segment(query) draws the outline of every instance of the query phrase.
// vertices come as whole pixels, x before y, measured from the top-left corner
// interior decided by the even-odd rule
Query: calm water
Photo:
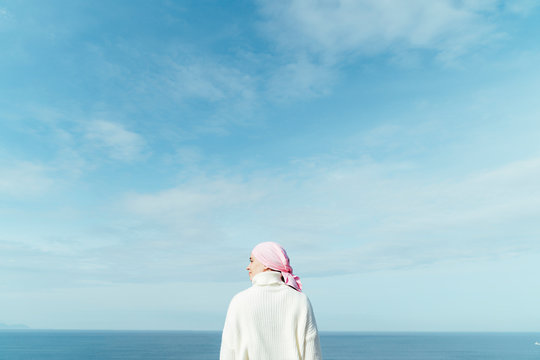
[[[0,360],[31,360],[36,359],[75,360],[143,359],[147,360],[160,359],[184,359],[203,360],[218,359],[220,340],[220,332],[182,332],[102,331],[36,331],[30,330],[18,331],[0,330]],[[540,333],[321,333],[321,344],[325,360],[349,360],[356,359],[385,360],[422,360],[426,359],[441,360],[530,360],[540,360],[540,346],[535,345],[536,340],[540,342]]]

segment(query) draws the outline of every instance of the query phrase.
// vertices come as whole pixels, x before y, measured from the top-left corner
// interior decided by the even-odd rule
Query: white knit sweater
[[[322,359],[317,328],[311,305],[306,295],[284,284],[280,272],[270,271],[258,273],[252,280],[254,286],[239,293],[232,299],[227,314],[222,336],[220,360],[317,360]]]

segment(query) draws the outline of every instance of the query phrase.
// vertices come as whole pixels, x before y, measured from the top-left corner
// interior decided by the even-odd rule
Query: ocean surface
[[[35,359],[74,360],[144,359],[148,360],[159,359],[214,360],[219,358],[220,332],[160,331],[62,331],[40,330],[0,330],[0,360],[31,360]],[[324,360],[351,360],[356,359],[385,360],[455,360],[540,360],[540,346],[534,343],[540,341],[540,333],[335,333],[321,332],[321,344]]]

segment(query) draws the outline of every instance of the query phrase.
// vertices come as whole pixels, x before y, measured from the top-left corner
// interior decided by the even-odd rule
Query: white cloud
[[[7,18],[9,16],[9,12],[4,8],[0,8],[0,18]]]
[[[250,248],[260,241],[277,241],[285,245],[294,261],[293,266],[301,276],[360,272],[418,266],[449,261],[462,261],[511,256],[528,251],[539,251],[537,217],[540,207],[540,192],[536,185],[540,180],[540,157],[450,179],[428,179],[401,164],[380,164],[364,161],[325,159],[308,164],[296,163],[295,173],[281,174],[270,171],[240,179],[232,175],[194,177],[173,188],[157,192],[126,194],[120,203],[100,213],[93,212],[92,225],[72,223],[72,229],[41,228],[34,230],[5,232],[0,242],[6,271],[25,268],[25,283],[35,282],[37,273],[47,272],[47,286],[128,282],[166,282],[180,279],[225,281],[242,277],[244,263]],[[18,259],[20,263],[10,263],[8,259]]]
[[[148,219],[153,222],[167,225],[174,230],[176,241],[182,243],[192,241],[209,241],[216,240],[216,233],[225,236],[225,226],[229,218],[239,216],[238,212],[243,212],[244,207],[251,207],[265,192],[252,187],[239,180],[231,178],[224,178],[212,179],[204,177],[195,177],[186,184],[173,189],[167,190],[154,194],[130,194],[124,201],[124,206],[129,212]]]
[[[160,228],[159,243],[151,250],[161,261],[159,266],[177,267],[187,274],[192,266],[199,268],[190,276],[220,279],[218,274],[208,275],[206,271],[230,272],[241,264],[220,261],[218,256],[212,266],[201,270],[197,265],[209,260],[208,248],[234,258],[234,251],[248,251],[256,242],[271,240],[283,243],[294,254],[301,254],[296,262],[304,274],[358,272],[401,267],[421,266],[429,263],[510,255],[535,248],[539,233],[534,225],[534,216],[540,209],[540,194],[535,185],[540,179],[540,158],[511,163],[497,169],[470,174],[459,179],[434,181],[417,177],[400,164],[383,164],[349,161],[319,163],[315,166],[299,167],[297,176],[286,178],[277,174],[251,178],[241,182],[232,178],[223,177],[218,180],[200,178],[172,189],[154,194],[132,194],[126,199],[125,206],[133,215],[132,221],[147,227]]]
[[[43,165],[26,161],[21,161],[21,162],[2,164],[0,167],[0,193],[9,196],[24,197],[42,194],[48,190],[54,185],[54,180],[48,175],[49,169]]]
[[[532,11],[539,6],[539,5],[538,1],[534,0],[514,0],[512,1],[507,1],[505,2],[505,6],[509,11],[520,14],[521,15],[527,15]]]
[[[0,8],[0,32],[2,32],[8,29],[10,29],[10,25],[12,25],[15,19],[14,15],[7,9],[5,8]]]
[[[231,58],[214,58],[210,56],[198,54],[196,51],[188,52],[183,48],[178,55],[173,49],[164,54],[155,56],[155,71],[140,78],[138,87],[144,88],[145,96],[158,96],[169,101],[173,101],[177,107],[182,108],[183,126],[183,130],[197,135],[210,133],[221,135],[226,134],[229,125],[252,124],[257,118],[255,111],[260,100],[260,96],[258,92],[259,80],[250,67],[253,60],[241,55]],[[204,103],[204,107],[192,104]],[[196,118],[198,121],[189,121]]]
[[[270,76],[267,86],[271,98],[279,101],[288,100],[295,100],[299,98],[308,98],[326,95],[330,92],[331,87],[335,81],[337,76],[333,70],[326,66],[311,62],[305,58],[303,58],[276,68]]]
[[[251,77],[244,71],[239,70],[232,67],[213,62],[206,61],[199,59],[195,62],[187,63],[173,62],[169,75],[169,83],[174,95],[181,99],[188,98],[199,98],[213,102],[229,100],[235,98],[248,99],[253,97],[253,86]]]
[[[280,2],[260,2],[262,12],[266,19],[265,27],[269,35],[283,47],[292,51],[308,52],[328,59],[339,58],[353,54],[369,54],[406,49],[423,49],[432,50],[446,57],[459,55],[475,44],[489,40],[496,32],[485,13],[497,10],[494,1],[473,1],[459,2],[447,0],[441,1],[415,0],[411,1],[387,0],[338,0],[322,1],[292,0]]]
[[[203,154],[200,148],[187,146],[183,146],[178,148],[175,153],[173,157],[172,157],[175,162],[186,165],[191,165],[196,164],[203,159]]]
[[[329,0],[321,1],[299,0],[272,1],[258,1],[262,19],[261,26],[263,33],[277,45],[274,56],[277,60],[270,65],[270,80],[267,86],[270,99],[305,98],[317,97],[329,93],[335,80],[339,78],[340,66],[352,63],[363,57],[368,57],[382,53],[390,55],[389,61],[406,66],[416,66],[423,61],[425,50],[445,65],[455,65],[461,56],[470,52],[479,45],[484,46],[505,36],[504,29],[497,27],[491,18],[503,11],[513,12],[496,0],[443,1],[417,0],[406,1],[394,0]]]
[[[145,146],[145,141],[139,134],[125,129],[123,125],[109,121],[99,120],[95,120],[86,124],[86,131],[85,136],[96,148],[103,149],[114,159],[128,161],[135,160],[141,157]]]

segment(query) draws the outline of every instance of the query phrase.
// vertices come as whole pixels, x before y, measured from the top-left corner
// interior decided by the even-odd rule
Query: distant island
[[[0,330],[3,329],[29,329],[31,328],[26,325],[22,324],[8,324],[0,323]]]

